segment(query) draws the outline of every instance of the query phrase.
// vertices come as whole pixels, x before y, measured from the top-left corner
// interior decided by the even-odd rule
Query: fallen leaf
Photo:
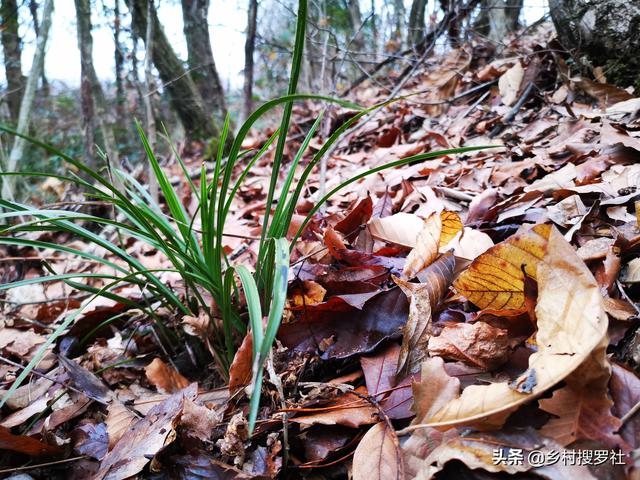
[[[183,410],[185,399],[194,400],[197,394],[197,387],[195,383],[174,394],[158,405],[152,408],[146,416],[133,424],[122,436],[101,462],[99,471],[94,478],[98,480],[122,480],[139,473],[156,453],[164,446],[167,439],[173,431]]]
[[[394,430],[385,422],[380,422],[372,427],[365,435],[360,442],[354,453],[353,462],[353,480],[401,480],[405,478],[403,458],[400,449],[399,442]]]
[[[400,328],[406,323],[408,308],[408,300],[398,287],[378,294],[366,302],[361,310],[353,308],[343,302],[348,308],[342,311],[309,308],[301,311],[301,317],[298,321],[282,324],[277,335],[283,345],[294,351],[307,352],[318,351],[320,345],[328,339],[333,340],[327,348],[321,351],[322,358],[345,358],[355,354],[370,352],[384,340],[399,336]]]
[[[86,396],[101,403],[106,404],[113,398],[113,394],[109,388],[94,374],[63,355],[59,355],[59,359],[61,364],[66,370],[75,386]]]
[[[136,416],[124,405],[120,402],[112,402],[107,409],[107,416],[105,420],[108,435],[109,445],[109,449],[112,449],[113,447],[136,420]]]
[[[501,76],[500,75],[498,85],[503,104],[509,106],[513,105],[516,102],[518,93],[519,92],[524,75],[524,69],[519,60]]]
[[[430,296],[431,284],[418,284],[407,282],[394,276],[393,279],[409,300],[409,316],[403,331],[403,340],[397,366],[397,375],[412,374],[419,370],[421,361],[428,355],[427,346],[431,332],[432,310]]]
[[[253,362],[252,358],[253,352],[253,342],[251,332],[248,332],[245,336],[242,343],[236,352],[229,370],[229,393],[232,395],[239,389],[249,384],[251,380]]]
[[[390,216],[372,219],[368,225],[369,230],[372,236],[381,240],[411,248],[416,246],[418,236],[425,226],[425,221],[416,215],[402,212]]]
[[[370,196],[368,196],[360,201],[357,205],[344,219],[334,225],[335,230],[343,234],[348,242],[353,242],[358,235],[361,228],[365,226],[371,217],[373,212],[373,202]]]
[[[445,248],[453,249],[453,254],[457,257],[468,260],[473,260],[485,252],[490,248],[494,246],[494,241],[485,233],[465,226],[460,236],[457,236],[448,243]]]
[[[53,456],[61,455],[63,451],[60,447],[48,444],[34,438],[24,435],[15,435],[11,433],[10,429],[0,426],[0,449],[21,453],[34,457]]]
[[[568,376],[590,357],[596,346],[600,348],[607,330],[607,317],[603,307],[601,294],[593,276],[571,247],[557,230],[551,229],[548,248],[537,268],[539,295],[536,310],[538,329],[536,336],[537,351],[528,358],[528,369],[512,382],[499,382],[488,385],[471,385],[464,389],[460,397],[451,401],[437,412],[424,420],[428,427],[479,424],[496,426],[503,423],[507,415],[520,405],[535,398]]]
[[[504,241],[494,246],[476,258],[471,264],[454,282],[455,289],[481,309],[492,309],[496,310],[511,309],[519,309],[525,306],[524,285],[524,273],[536,280],[536,267],[544,256],[550,229],[549,225],[540,224],[526,230],[521,230]]]
[[[184,429],[186,435],[193,437],[206,442],[210,439],[214,429],[222,420],[221,415],[214,410],[210,409],[203,405],[200,405],[189,399],[185,398],[184,405],[179,425]]]
[[[640,283],[640,257],[632,260],[628,263],[624,270],[621,280],[625,283]]]
[[[413,383],[414,403],[414,411],[416,415],[414,423],[424,423],[426,419],[430,418],[437,412],[447,405],[447,403],[459,397],[460,387],[460,382],[457,378],[449,376],[444,369],[444,362],[442,358],[438,357],[429,357],[424,360],[421,365],[421,374],[420,381]]]
[[[458,323],[445,326],[438,336],[429,338],[428,349],[430,355],[441,357],[448,360],[461,361],[469,365],[479,367],[485,370],[493,370],[506,362],[510,351],[509,344],[509,338],[507,330],[494,327],[482,321],[471,323]]]
[[[619,447],[624,441],[615,433],[621,426],[620,419],[613,416],[611,410],[613,403],[608,397],[606,388],[595,388],[591,386],[586,386],[581,388],[568,385],[555,391],[551,398],[539,400],[539,404],[541,409],[558,417],[552,418],[541,428],[541,433],[547,437],[552,438],[562,446],[566,446],[577,440],[595,440],[611,448]]]
[[[442,229],[442,221],[439,214],[433,212],[425,221],[422,229],[417,236],[416,240],[416,244],[407,257],[403,272],[404,277],[411,279],[419,272],[430,265],[434,261],[438,254]]]
[[[305,409],[303,414],[290,419],[290,421],[304,426],[319,425],[340,425],[355,428],[376,423],[378,420],[377,416],[378,410],[369,403],[358,396],[348,392],[340,396],[322,407],[309,409]],[[355,391],[365,395],[367,394],[366,389],[361,387]]]
[[[145,373],[148,380],[152,384],[162,393],[174,393],[184,388],[189,385],[189,381],[173,368],[164,363],[161,359],[156,357],[150,364],[145,367]]]
[[[640,401],[640,378],[634,372],[614,363],[612,366],[612,375],[609,383],[611,395],[613,402],[613,412],[618,418],[622,418],[630,412]],[[634,449],[640,448],[640,414],[637,412],[625,422],[619,432],[626,442]]]
[[[72,436],[75,450],[82,455],[87,455],[99,461],[103,459],[108,450],[109,442],[108,432],[104,423],[95,424],[91,423],[85,423],[77,428],[72,432]]]
[[[463,225],[462,221],[457,213],[451,211],[443,210],[440,214],[442,227],[439,242],[439,248],[441,249],[447,246],[447,244],[453,240],[463,229]]]
[[[304,281],[296,283],[289,288],[289,295],[294,306],[312,305],[317,304],[323,301],[326,294],[327,290],[318,283],[311,280],[304,280]]]

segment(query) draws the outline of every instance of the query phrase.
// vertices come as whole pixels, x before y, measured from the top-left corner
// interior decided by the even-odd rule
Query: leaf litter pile
[[[335,195],[324,212],[315,216],[292,252],[287,308],[265,376],[256,432],[247,436],[248,386],[252,376],[251,336],[241,340],[227,379],[214,368],[208,338],[218,323],[215,308],[191,317],[155,304],[158,322],[132,306],[147,301],[136,286],[118,291],[130,304],[101,297],[91,302],[62,282],[27,285],[2,292],[0,386],[5,393],[56,325],[77,308],[85,306],[71,327],[54,343],[31,376],[3,405],[0,423],[1,475],[25,472],[32,478],[312,478],[316,479],[487,478],[636,478],[640,464],[640,335],[637,303],[640,299],[640,98],[608,84],[600,73],[595,80],[578,76],[544,26],[513,42],[497,59],[485,44],[472,44],[427,61],[398,93],[406,96],[357,124],[326,161],[326,176],[315,174],[293,220],[293,232],[321,194],[355,174],[418,153],[459,146],[496,145],[501,147],[466,155],[446,156],[375,174]],[[270,172],[268,157],[253,169],[226,225],[226,251],[237,262],[254,265]],[[57,272],[94,272],[99,267],[82,258],[29,248],[0,246],[2,284]],[[351,99],[366,106],[386,100],[396,80],[392,73],[385,82],[358,87]],[[308,104],[296,106],[293,130],[302,138],[321,108]],[[133,242],[126,247],[150,270],[169,265],[159,253]],[[333,107],[322,129],[325,136],[355,113]],[[52,231],[48,238],[100,256],[104,251]],[[81,195],[49,180],[44,186],[64,200]],[[167,272],[161,279],[179,295],[187,295],[180,279]],[[190,166],[197,169],[202,159],[195,145],[184,149]],[[260,131],[246,147],[260,147],[273,131]],[[311,142],[309,156],[321,147],[323,134]],[[193,211],[197,203],[185,193],[184,206]],[[167,170],[178,179],[179,167],[168,162]]]

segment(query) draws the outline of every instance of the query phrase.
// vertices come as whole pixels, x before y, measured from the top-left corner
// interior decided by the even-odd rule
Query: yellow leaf
[[[443,210],[440,214],[442,227],[439,242],[439,248],[445,247],[457,234],[463,230],[463,225],[462,221],[457,213],[451,211]]]
[[[527,230],[522,230],[478,256],[453,284],[456,290],[481,309],[518,309],[524,307],[524,275],[523,270],[531,277],[535,279],[537,266],[544,256],[551,226],[542,224]]]

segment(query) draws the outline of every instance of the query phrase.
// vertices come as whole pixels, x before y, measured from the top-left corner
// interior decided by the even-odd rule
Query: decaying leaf
[[[411,248],[415,247],[418,236],[424,227],[424,221],[416,215],[402,212],[390,216],[372,219],[368,225],[369,231],[374,237],[387,242]]]
[[[518,61],[502,75],[499,80],[499,90],[502,97],[502,103],[508,106],[512,105],[516,102],[518,93],[525,73],[524,69],[519,61]]]
[[[59,455],[63,453],[63,451],[60,447],[48,444],[29,436],[23,435],[15,435],[11,433],[10,429],[0,426],[0,449],[21,453],[34,457],[53,456]]]
[[[455,360],[487,370],[492,370],[506,362],[509,352],[509,339],[507,330],[494,327],[482,321],[471,323],[458,323],[445,326],[439,335],[429,339],[428,348],[430,355],[441,357],[448,360]]]
[[[252,376],[252,366],[253,342],[251,332],[248,332],[245,336],[242,343],[236,352],[229,370],[229,391],[232,395],[240,388],[249,384]]]
[[[544,256],[551,226],[542,224],[529,229],[524,229],[483,253],[472,262],[468,269],[463,272],[454,283],[456,290],[467,298],[481,309],[493,309],[497,310],[522,308],[525,304],[524,287],[524,273],[536,280],[536,268]]]
[[[360,442],[354,453],[353,464],[353,480],[401,480],[405,479],[403,458],[400,449],[399,442],[394,430],[385,422],[380,422],[372,427],[365,435]]]
[[[428,354],[428,350],[427,345],[431,334],[430,330],[432,310],[430,296],[430,285],[410,283],[393,276],[394,281],[398,284],[410,301],[409,312],[409,316],[403,331],[403,340],[400,354],[398,360],[397,370],[398,375],[416,373],[419,369],[420,363]]]
[[[536,312],[538,327],[536,338],[537,351],[529,357],[528,369],[512,382],[498,382],[485,386],[473,385],[464,389],[461,396],[422,421],[429,426],[462,425],[468,424],[500,425],[509,413],[523,403],[533,399],[568,376],[582,364],[602,342],[607,330],[607,320],[598,286],[590,272],[571,247],[557,230],[551,229],[548,248],[537,268],[539,294]]]
[[[420,381],[413,384],[414,402],[414,411],[416,415],[415,423],[424,423],[425,419],[429,419],[437,412],[447,405],[447,403],[455,399],[459,396],[460,388],[460,382],[457,378],[449,376],[444,369],[444,363],[441,357],[431,357],[425,359],[421,365],[421,377]]]
[[[304,414],[295,417],[290,420],[303,426],[320,425],[340,425],[354,428],[375,423],[378,421],[377,414],[377,409],[372,405],[360,397],[351,393],[345,393],[323,407],[308,409],[304,409]],[[361,387],[355,391],[366,395],[366,389]]]
[[[105,421],[108,435],[109,445],[110,450],[114,446],[129,428],[131,424],[135,422],[136,416],[124,405],[120,402],[113,402],[109,405],[107,417]]]

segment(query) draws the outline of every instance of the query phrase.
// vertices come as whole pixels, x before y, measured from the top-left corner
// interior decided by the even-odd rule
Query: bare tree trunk
[[[1,40],[3,48],[5,72],[7,81],[7,92],[6,96],[11,118],[15,123],[18,119],[25,80],[22,74],[21,59],[21,40],[19,36],[18,28],[19,24],[18,9],[16,0],[2,0],[0,8],[0,12],[2,19]]]
[[[206,111],[203,101],[192,79],[183,67],[182,63],[175,53],[164,32],[157,17],[157,12],[153,8],[151,18],[153,25],[153,46],[151,50],[152,60],[169,95],[173,109],[177,114],[183,126],[188,137],[193,138],[211,137],[215,135],[212,122]],[[145,38],[148,15],[148,0],[125,0],[128,7],[132,13],[134,28],[138,37]]]
[[[474,29],[483,35],[487,36],[492,42],[500,44],[503,43],[505,36],[509,33],[516,31],[519,25],[519,20],[520,14],[523,4],[523,0],[482,0],[480,7],[480,12],[474,25]]]
[[[419,44],[425,35],[426,30],[425,17],[425,12],[427,0],[413,0],[409,16],[409,33],[408,40],[409,46],[415,46]]]
[[[242,116],[243,120],[247,118],[253,110],[253,94],[254,72],[254,61],[255,43],[257,28],[257,18],[258,4],[257,0],[249,0],[247,19],[247,28],[245,44],[245,61],[244,74],[243,97],[243,109]]]
[[[30,73],[25,85],[24,94],[21,101],[18,119],[17,132],[21,134],[26,134],[28,129],[31,114],[35,98],[37,83],[44,67],[45,52],[50,28],[53,9],[53,0],[46,0],[43,11],[42,20],[40,27],[40,34],[37,39],[37,42]],[[20,137],[16,136],[12,147],[6,167],[6,171],[11,172],[15,171],[23,156],[26,140]],[[12,176],[4,177],[2,188],[2,198],[9,199],[14,198],[14,180]]]
[[[402,49],[403,45],[403,34],[405,22],[406,11],[403,0],[393,0],[394,10],[395,36],[395,40],[398,42],[397,49],[398,50]]]
[[[208,111],[209,115],[213,115],[216,125],[216,129],[223,123],[227,113],[224,91],[216,68],[211,46],[211,42],[208,25],[208,16],[209,0],[182,0],[182,8],[185,37],[187,42],[189,72],[201,96]]]
[[[353,33],[352,42],[354,49],[358,51],[362,51],[364,47],[364,38],[362,30],[362,17],[360,7],[359,0],[349,0],[349,4],[348,4],[350,16],[350,21]]]
[[[124,62],[123,47],[120,36],[122,27],[121,23],[120,0],[114,0],[114,28],[113,32],[114,38],[115,82],[116,80],[116,99],[117,121],[121,123],[124,119],[124,110],[125,98],[123,81],[124,67]]]
[[[152,102],[153,88],[152,64],[150,52],[153,51],[154,28],[154,22],[147,22],[147,27],[145,39],[145,43],[147,47],[145,58],[145,90],[144,99],[146,122],[146,127],[149,145],[151,150],[154,151],[156,142],[156,125]],[[148,179],[150,194],[156,205],[159,197],[158,186],[158,182],[150,162],[148,168]],[[152,15],[154,7],[153,0],[149,0],[147,13],[148,17]]]
[[[84,156],[86,164],[97,167],[95,133],[99,129],[108,157],[118,164],[118,156],[112,131],[107,123],[104,93],[96,74],[93,62],[93,47],[90,0],[75,0],[77,27],[77,37],[81,60],[81,98],[84,134]]]
[[[37,0],[30,0],[29,5],[30,15],[31,13],[35,33],[37,38],[39,34],[38,4]],[[41,77],[42,87],[42,93],[45,97],[49,95],[49,86],[45,71],[43,69]]]
[[[640,5],[639,1],[617,0],[548,0],[550,11],[561,44],[573,54],[574,58],[587,58],[592,67],[602,67],[608,82],[624,88],[634,86],[636,94],[640,89],[640,58],[637,53],[640,49],[640,36],[638,32],[640,23]],[[588,62],[575,62],[579,65]]]

